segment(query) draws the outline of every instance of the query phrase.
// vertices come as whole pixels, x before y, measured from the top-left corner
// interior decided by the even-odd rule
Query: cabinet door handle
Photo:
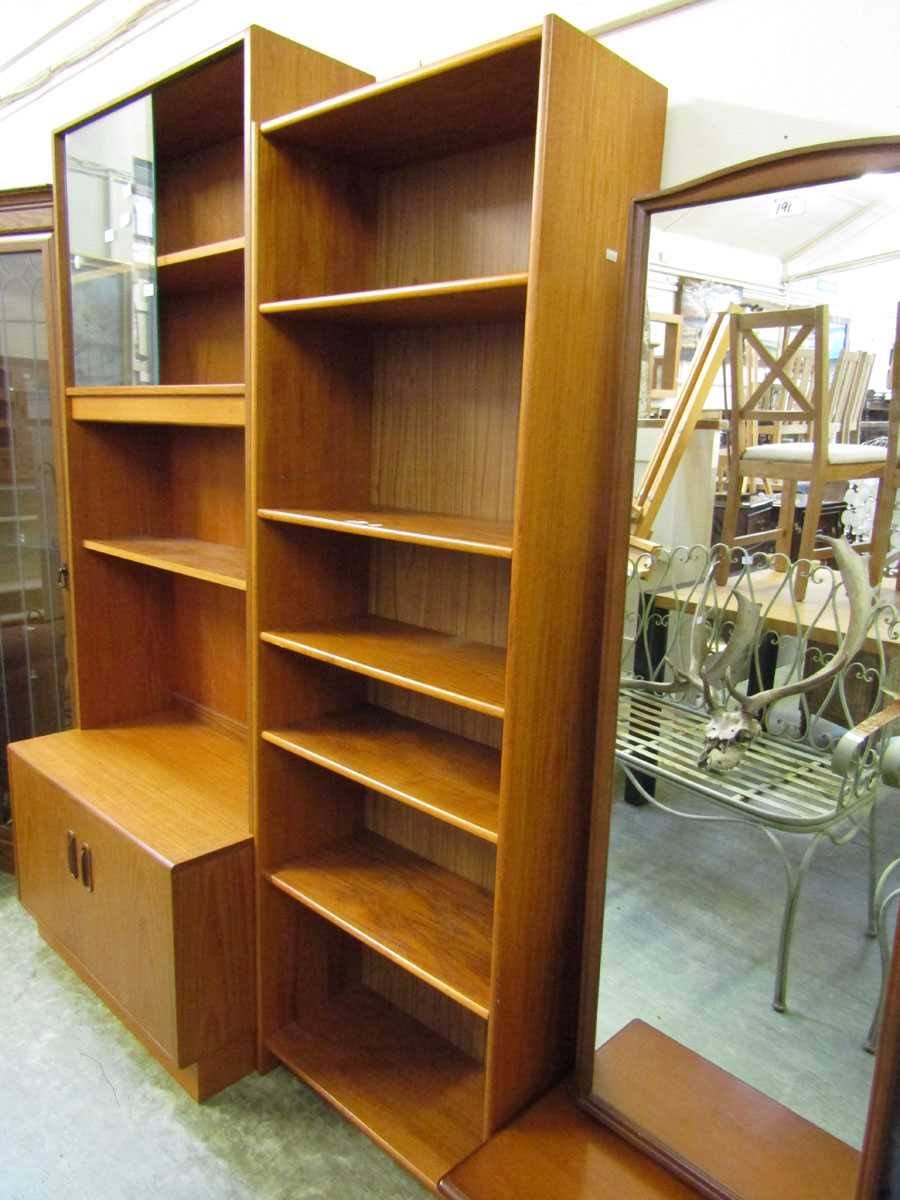
[[[93,892],[92,859],[91,851],[88,845],[83,844],[81,851],[81,875],[83,886]]]
[[[67,857],[68,869],[73,878],[77,880],[79,876],[77,842],[76,836],[74,832],[70,830],[67,833]]]

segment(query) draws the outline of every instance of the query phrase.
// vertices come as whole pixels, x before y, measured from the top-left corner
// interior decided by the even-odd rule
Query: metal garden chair
[[[732,556],[727,546],[685,548],[633,556],[629,564],[625,647],[615,754],[637,796],[685,819],[754,825],[776,849],[785,868],[787,887],[779,941],[773,1007],[785,1010],[789,956],[799,894],[816,852],[826,838],[837,846],[851,842],[864,828],[869,834],[868,931],[873,936],[877,861],[873,818],[893,721],[900,709],[885,708],[896,696],[888,682],[890,649],[900,634],[897,611],[869,585],[867,563],[843,541],[832,543],[839,572],[824,564],[775,562],[775,555],[755,554],[723,586],[716,581],[722,563]],[[655,784],[661,779],[688,789],[704,803],[688,812],[675,800],[657,798]],[[788,851],[785,834],[807,835],[799,860]],[[804,601],[797,599],[798,567],[810,572]]]

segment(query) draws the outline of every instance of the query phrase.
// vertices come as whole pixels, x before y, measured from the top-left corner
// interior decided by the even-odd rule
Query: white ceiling
[[[697,238],[779,258],[784,274],[788,276],[893,252],[900,254],[900,175],[881,175],[840,183],[815,186],[797,192],[763,196],[675,211],[654,217],[654,230]],[[793,211],[781,216],[786,206],[779,203],[785,200]],[[898,293],[900,289],[900,262],[898,258]]]

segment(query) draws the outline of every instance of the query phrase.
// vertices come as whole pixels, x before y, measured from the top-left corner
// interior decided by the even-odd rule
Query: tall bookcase
[[[68,499],[72,677],[77,729],[15,746],[13,757],[15,824],[21,895],[45,936],[197,1099],[210,1094],[254,1067],[255,1047],[253,875],[247,734],[247,417],[254,350],[247,336],[253,249],[249,231],[251,130],[291,104],[310,102],[366,82],[371,77],[255,26],[209,55],[57,131],[55,181],[65,406],[64,470]]]
[[[259,878],[257,897],[260,1063],[285,1062],[430,1186],[559,1074],[572,1052],[595,707],[596,627],[610,537],[604,493],[619,330],[617,324],[629,200],[658,183],[665,105],[663,88],[555,17],[538,29],[387,83],[376,84],[262,123],[254,150],[254,359],[252,564],[254,820]]]

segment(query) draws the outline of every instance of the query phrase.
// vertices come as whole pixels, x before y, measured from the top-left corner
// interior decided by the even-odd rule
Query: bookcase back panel
[[[512,520],[519,404],[522,375],[522,323],[515,321],[491,325],[426,327],[385,331],[376,337],[372,397],[372,447],[370,501],[377,505],[500,520]]]
[[[169,432],[163,427],[128,428],[123,426],[69,422],[69,461],[77,470],[70,468],[70,519],[73,550],[77,554],[84,538],[171,535],[171,502],[169,496]]]
[[[263,301],[354,291],[376,286],[374,268],[376,217],[376,181],[373,175],[350,165],[260,137],[257,158],[257,228],[277,230],[277,237],[257,239],[259,299]]]
[[[375,540],[370,547],[369,610],[372,614],[496,646],[505,646],[508,618],[510,565],[506,560]]]
[[[261,416],[256,432],[259,505],[266,507],[365,507],[368,498],[371,412],[370,402],[372,353],[368,333],[356,329],[322,324],[313,327],[286,320],[262,320],[258,326],[258,360],[260,364],[257,386]]]
[[[260,561],[273,571],[271,588],[262,589],[259,599],[259,616],[261,629],[268,630],[297,628],[297,621],[333,620],[363,614],[366,610],[368,563],[365,540],[338,535],[320,530],[260,521],[258,536]]]
[[[534,138],[524,138],[384,172],[377,179],[378,194],[375,275],[375,287],[388,287],[526,271],[528,267],[534,159]]]
[[[499,750],[502,741],[503,723],[499,719],[445,702],[436,698],[422,695],[385,683],[368,681],[366,691],[367,702]]]
[[[245,594],[237,590],[175,575],[172,579],[172,602],[170,620],[170,642],[166,654],[173,659],[170,668],[173,692],[179,697],[241,725],[246,723],[246,671]]]
[[[373,791],[367,791],[365,801],[365,827],[407,848],[422,857],[462,876],[480,887],[492,892],[494,887],[496,858],[494,845]]]
[[[241,236],[244,232],[243,136],[239,136],[197,149],[178,158],[157,160],[157,253],[163,255]]]
[[[160,572],[146,570],[133,564],[80,549],[76,554],[76,640],[79,725],[86,729],[154,714],[170,706],[173,687],[173,655],[171,619],[171,577]]]
[[[201,539],[233,546],[244,546],[246,539],[246,518],[244,488],[244,432],[238,429],[205,429],[184,427],[171,432],[171,459],[172,531],[174,536]]]
[[[362,946],[361,961],[361,977],[365,986],[382,996],[398,1009],[408,1014],[436,1033],[476,1062],[481,1063],[485,1059],[486,1025],[484,1021],[451,999],[367,948]]]
[[[244,379],[244,306],[243,287],[218,288],[213,295],[204,291],[161,295],[160,312],[160,383],[165,384],[241,383]]]
[[[364,826],[364,792],[361,786],[266,742],[261,742],[259,767],[267,786],[259,789],[257,796],[260,821],[257,843],[259,861],[264,870],[274,869],[313,850],[351,835]]]
[[[155,89],[153,96],[154,133],[157,157],[177,158],[207,145],[236,137],[242,133],[244,118],[244,56],[242,43],[216,58],[207,60],[196,68],[185,71]]]

